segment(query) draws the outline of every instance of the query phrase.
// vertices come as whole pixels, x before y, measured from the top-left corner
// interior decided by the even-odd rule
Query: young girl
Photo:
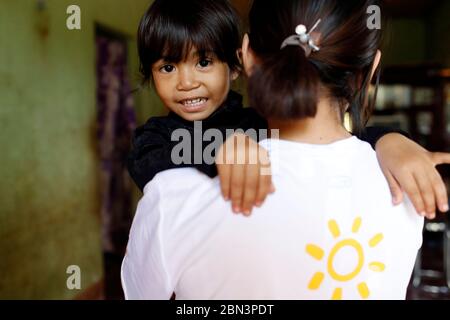
[[[269,192],[273,191],[270,176],[260,175],[261,164],[230,164],[220,160],[218,165],[194,162],[195,149],[192,142],[191,161],[176,165],[171,156],[173,149],[179,142],[172,140],[173,132],[179,129],[186,129],[194,137],[194,121],[202,121],[202,130],[218,129],[226,136],[226,129],[267,129],[267,123],[254,109],[242,107],[242,99],[240,95],[230,90],[230,82],[238,76],[240,64],[237,52],[240,45],[239,18],[226,0],[190,0],[184,1],[156,0],[143,17],[138,31],[138,41],[141,69],[145,82],[152,82],[158,95],[170,112],[168,116],[151,118],[145,125],[137,129],[133,142],[133,149],[129,157],[128,166],[130,174],[141,190],[158,173],[167,169],[193,166],[212,178],[219,172],[224,198],[231,199],[234,212],[242,212],[249,216],[254,205],[260,206]],[[446,189],[434,165],[450,161],[450,155],[430,153],[400,134],[381,128],[366,128],[359,136],[370,143],[376,151],[383,171],[389,183],[395,204],[402,202],[402,190],[407,193],[420,214],[434,218],[436,205],[444,212],[448,210]],[[266,152],[249,138],[246,145],[238,145],[236,153],[251,153],[255,148],[260,154]],[[224,145],[228,153],[234,148],[234,137]],[[221,160],[226,157],[223,147],[218,154]],[[203,140],[200,144],[204,150],[209,142]]]

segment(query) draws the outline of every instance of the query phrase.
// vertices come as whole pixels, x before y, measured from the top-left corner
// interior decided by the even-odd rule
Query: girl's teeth
[[[198,99],[188,100],[184,101],[183,104],[187,106],[196,106],[201,104],[205,102],[207,100],[203,98],[196,98]]]

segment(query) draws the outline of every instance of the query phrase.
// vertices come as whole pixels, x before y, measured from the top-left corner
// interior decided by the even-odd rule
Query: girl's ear
[[[242,48],[242,61],[245,73],[248,75],[246,76],[251,76],[255,63],[256,60],[253,52],[251,48],[250,47],[248,34],[245,34],[243,39]]]

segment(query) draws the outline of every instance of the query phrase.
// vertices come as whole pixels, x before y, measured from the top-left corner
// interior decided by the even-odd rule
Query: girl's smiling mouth
[[[208,100],[208,98],[202,97],[197,97],[199,98],[185,99],[178,102],[183,106],[184,111],[189,112],[196,112],[203,111],[203,110],[206,106],[206,104]]]

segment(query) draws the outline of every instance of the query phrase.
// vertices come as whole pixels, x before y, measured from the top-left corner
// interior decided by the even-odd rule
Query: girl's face
[[[220,61],[212,54],[205,57],[200,57],[195,49],[192,49],[185,61],[174,63],[162,59],[153,64],[152,69],[152,73],[155,87],[158,95],[164,104],[172,111],[184,119],[190,121],[196,121],[205,119],[209,116],[222,105],[226,98],[230,89],[230,83],[237,78],[237,73],[231,72],[229,66],[225,63]]]

